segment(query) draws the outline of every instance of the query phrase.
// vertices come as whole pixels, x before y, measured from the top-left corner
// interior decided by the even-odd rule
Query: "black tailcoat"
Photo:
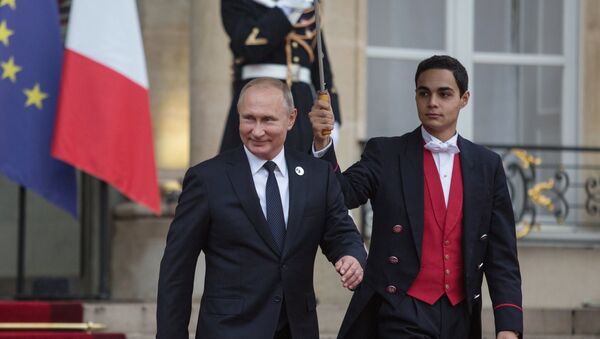
[[[374,327],[373,297],[376,295],[392,305],[400,301],[419,273],[423,239],[424,199],[423,142],[420,127],[412,132],[399,137],[370,139],[360,160],[343,173],[338,173],[347,206],[353,209],[370,200],[373,211],[373,229],[364,282],[354,294],[340,331],[339,338],[373,339]],[[481,290],[483,275],[485,274],[493,304],[497,330],[514,330],[522,332],[522,309],[521,280],[517,254],[514,216],[501,158],[496,154],[459,136],[458,142],[463,184],[463,231],[462,246],[466,302],[472,318],[471,338],[481,338]],[[330,150],[325,156],[332,164],[336,163],[334,150]],[[388,260],[390,256],[398,257],[398,262],[392,265]],[[396,286],[396,292],[392,294],[387,291],[388,286]],[[401,232],[394,232],[395,225],[400,225]]]

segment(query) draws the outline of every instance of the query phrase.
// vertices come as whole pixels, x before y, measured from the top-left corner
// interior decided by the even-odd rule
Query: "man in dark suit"
[[[517,338],[522,332],[521,280],[517,254],[514,217],[501,158],[496,154],[461,137],[456,130],[458,113],[469,101],[468,78],[465,68],[455,59],[448,56],[434,56],[419,63],[415,77],[415,99],[421,127],[400,137],[369,139],[360,160],[343,173],[336,168],[347,206],[352,209],[370,200],[373,208],[373,225],[369,256],[365,270],[365,280],[354,294],[339,334],[339,338],[381,338],[385,339],[422,338],[481,338],[481,285],[485,274],[494,309],[497,338]],[[333,117],[327,102],[316,102],[310,114],[313,125],[315,154],[328,160],[336,167],[335,153],[329,139],[321,135],[321,129],[332,127]]]
[[[206,262],[206,274],[196,334],[197,339],[237,339],[242,338],[315,339],[319,337],[313,281],[313,268],[318,245],[340,274],[343,286],[352,290],[361,282],[366,254],[359,232],[347,212],[341,190],[333,172],[328,164],[309,155],[284,148],[287,131],[292,128],[296,115],[291,94],[285,83],[275,79],[261,78],[248,83],[241,92],[238,107],[240,118],[240,135],[244,145],[190,168],[186,174],[175,217],[170,227],[160,271],[157,312],[157,339],[187,339],[195,268],[200,251],[204,251]]]
[[[316,42],[314,0],[221,0],[221,13],[223,26],[230,40],[229,46],[232,54],[232,100],[221,144],[221,152],[240,146],[241,142],[238,130],[239,120],[236,106],[241,89],[246,83],[258,77],[271,77],[286,81],[291,90],[298,113],[295,124],[288,134],[285,145],[287,149],[293,149],[308,153],[312,142],[312,129],[307,115],[315,98],[315,88],[319,88],[319,78]],[[323,62],[324,79],[329,89],[330,97],[336,117],[336,123],[341,124],[339,104],[325,42],[323,48],[324,55]]]

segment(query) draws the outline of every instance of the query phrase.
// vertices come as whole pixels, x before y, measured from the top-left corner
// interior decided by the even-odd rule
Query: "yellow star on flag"
[[[19,66],[14,63],[14,57],[11,56],[9,60],[6,62],[2,62],[0,65],[3,70],[2,76],[1,79],[4,79],[9,78],[13,83],[16,82],[16,76],[17,72],[21,71],[22,67]]]
[[[0,24],[0,42],[1,42],[6,46],[10,45],[9,44],[8,38],[15,33],[6,26],[6,20],[3,20]]]
[[[41,91],[38,83],[36,83],[34,87],[31,89],[26,89],[22,92],[27,96],[27,100],[25,104],[25,107],[32,106],[30,105],[35,105],[38,109],[42,110],[42,100],[46,99],[48,96],[48,94]]]
[[[16,8],[15,0],[0,0],[0,7],[2,7],[8,5],[13,10],[17,9]]]

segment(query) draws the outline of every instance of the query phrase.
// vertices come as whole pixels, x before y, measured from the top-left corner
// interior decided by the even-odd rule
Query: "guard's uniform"
[[[260,77],[271,77],[281,79],[290,85],[298,115],[295,125],[288,133],[285,146],[301,151],[308,151],[312,145],[313,135],[308,115],[315,99],[315,88],[319,89],[319,75],[318,68],[315,17],[314,8],[305,11],[296,24],[292,25],[282,10],[276,6],[276,0],[221,0],[222,19],[225,29],[230,38],[230,48],[234,56],[233,67],[232,101],[221,145],[221,152],[235,147],[241,144],[239,133],[239,118],[237,110],[237,102],[241,90],[248,81]],[[329,91],[336,122],[340,123],[338,98],[333,82],[331,70],[325,46],[323,41],[325,83]]]

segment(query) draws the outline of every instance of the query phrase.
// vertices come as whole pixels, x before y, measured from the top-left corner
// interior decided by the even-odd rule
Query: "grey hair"
[[[266,77],[260,77],[252,80],[245,85],[242,89],[239,96],[237,103],[237,107],[239,112],[240,105],[243,101],[246,92],[249,88],[254,87],[263,87],[261,88],[272,87],[278,89],[281,91],[283,99],[284,107],[283,107],[288,115],[291,113],[294,108],[294,103],[292,94],[290,89],[286,83],[278,79]]]

